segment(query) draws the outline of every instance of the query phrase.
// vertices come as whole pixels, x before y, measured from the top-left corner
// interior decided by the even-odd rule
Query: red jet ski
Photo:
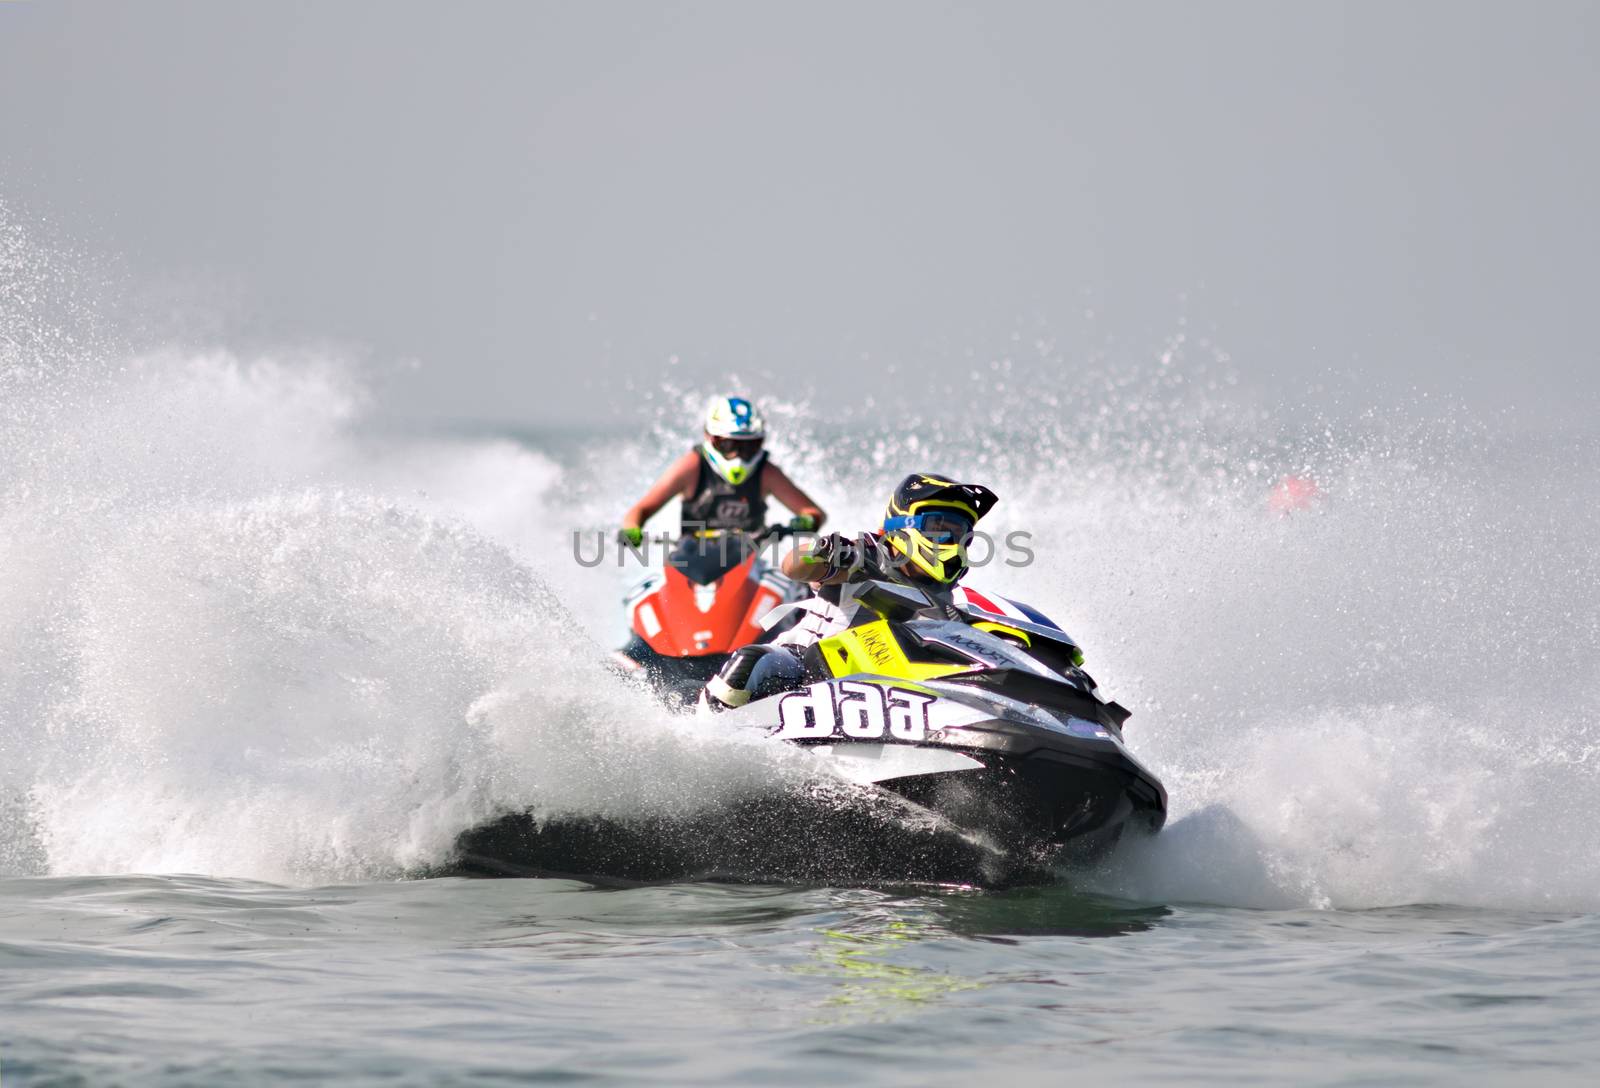
[[[774,606],[807,597],[806,588],[781,575],[763,560],[762,544],[790,535],[790,527],[775,525],[755,534],[715,530],[686,534],[667,556],[662,569],[645,578],[625,599],[631,636],[615,657],[626,671],[643,673],[655,689],[670,701],[680,705],[691,702],[736,648],[779,634],[784,625],[764,632],[758,620]]]

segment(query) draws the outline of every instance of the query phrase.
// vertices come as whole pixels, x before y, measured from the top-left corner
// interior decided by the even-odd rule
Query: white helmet
[[[707,437],[701,448],[710,467],[727,482],[736,486],[742,484],[760,464],[766,453],[762,448],[765,433],[764,422],[751,401],[741,397],[714,397],[708,404],[704,429]]]
[[[713,397],[708,403],[704,429],[707,434],[714,437],[747,438],[759,438],[765,435],[764,421],[750,400],[735,396]]]

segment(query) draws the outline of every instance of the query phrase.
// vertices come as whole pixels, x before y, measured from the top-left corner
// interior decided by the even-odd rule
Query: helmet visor
[[[747,460],[752,458],[761,450],[764,439],[760,437],[742,438],[715,436],[708,436],[708,441],[716,451],[726,457]]]

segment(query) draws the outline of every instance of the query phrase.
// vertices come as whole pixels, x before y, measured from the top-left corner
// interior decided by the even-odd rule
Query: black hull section
[[[967,753],[985,763],[984,769],[954,774],[935,774],[890,780],[881,786],[953,823],[993,841],[1006,843],[1019,868],[1036,870],[1094,860],[1116,845],[1125,831],[1153,835],[1165,822],[1165,797],[1160,786],[1135,774],[1111,770],[1096,760],[1047,750],[1019,759],[978,752]]]
[[[1051,685],[1037,694],[1054,696],[1049,711],[1036,705],[1024,712],[1038,720],[1030,721],[1014,712],[977,723],[947,728],[930,735],[926,746],[955,750],[983,764],[983,770],[892,779],[882,786],[953,823],[1009,844],[1042,864],[1092,859],[1115,845],[1126,829],[1151,835],[1161,829],[1166,820],[1167,794],[1161,782],[1129,753],[1121,741],[1121,725],[1128,715],[1121,707]],[[1008,677],[979,674],[964,680],[979,688],[992,686],[1013,698],[1029,693],[1025,685],[1002,685]]]

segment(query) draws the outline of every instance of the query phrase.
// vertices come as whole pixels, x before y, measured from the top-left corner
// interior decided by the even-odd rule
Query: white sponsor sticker
[[[929,710],[938,697],[919,692],[856,681],[844,681],[837,684],[819,684],[806,691],[788,693],[779,699],[779,726],[773,735],[781,739],[806,739],[839,738],[850,740],[889,740],[914,743],[926,740],[929,730]]]

